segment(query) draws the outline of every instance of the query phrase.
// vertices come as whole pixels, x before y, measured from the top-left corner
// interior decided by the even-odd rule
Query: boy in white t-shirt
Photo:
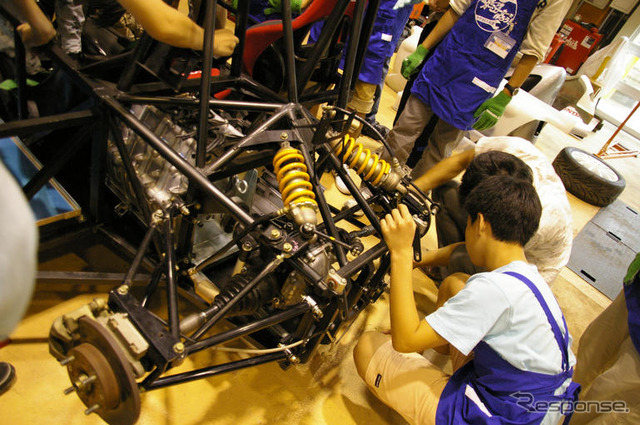
[[[366,332],[353,350],[357,371],[376,396],[412,423],[462,424],[505,423],[555,424],[577,395],[578,386],[571,381],[575,359],[569,348],[571,341],[562,313],[549,288],[533,266],[526,262],[523,247],[537,229],[541,212],[541,204],[534,188],[529,182],[509,176],[491,176],[479,183],[467,196],[465,205],[468,215],[465,239],[468,253],[475,264],[486,268],[489,272],[477,274],[466,280],[466,275],[451,275],[440,287],[435,312],[421,320],[415,305],[412,283],[412,243],[415,227],[412,216],[404,205],[387,216],[380,224],[391,255],[390,309],[391,336],[378,332]],[[449,376],[417,353],[430,348],[450,351],[454,374]],[[446,261],[455,246],[441,248],[433,258],[434,262]]]

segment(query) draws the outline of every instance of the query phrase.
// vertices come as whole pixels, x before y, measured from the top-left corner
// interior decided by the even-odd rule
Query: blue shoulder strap
[[[562,333],[545,300],[537,287],[525,276],[516,272],[508,271],[503,273],[516,278],[526,284],[533,293],[544,311],[555,337],[563,357],[563,370],[566,371],[569,369],[568,351],[568,330],[564,316],[562,314],[562,318],[565,330],[564,336]]]

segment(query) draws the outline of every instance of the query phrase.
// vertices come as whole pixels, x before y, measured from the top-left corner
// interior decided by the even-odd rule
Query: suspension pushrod
[[[156,97],[129,95],[124,94],[116,96],[118,100],[125,103],[140,104],[146,104],[164,106],[176,106],[197,107],[201,104],[198,99],[190,98],[168,97]],[[244,101],[209,99],[209,106],[212,108],[220,108],[228,110],[240,110],[269,111],[274,111],[282,107],[283,103],[267,103]]]
[[[239,361],[227,363],[197,370],[183,373],[161,378],[147,385],[146,390],[153,390],[169,386],[188,382],[238,370],[267,363],[286,359],[288,355],[284,352],[276,352],[253,357]]]
[[[255,287],[270,273],[276,269],[283,261],[283,257],[279,255],[273,260],[241,290],[219,309],[211,309],[213,315],[197,330],[191,336],[192,339],[198,339],[212,327],[216,323],[234,306]]]
[[[335,170],[348,188],[353,197],[355,198],[367,218],[375,229],[378,235],[382,235],[379,222],[377,217],[368,204],[367,201],[362,194],[360,190],[355,184],[349,175],[347,171],[343,168],[341,163],[333,152],[330,152],[329,158]]]
[[[166,271],[165,270],[167,295],[167,304],[169,329],[173,337],[180,340],[180,332],[178,308],[177,289],[175,272],[176,270],[176,258],[174,245],[172,216],[170,212],[164,212],[169,217],[165,217],[164,225],[165,249]]]
[[[199,185],[200,187],[217,201],[240,222],[245,225],[249,225],[253,223],[254,219],[245,211],[226,196],[199,171],[183,158],[165,142],[156,135],[147,127],[115,100],[107,97],[103,100],[114,112],[118,113],[121,119],[127,123],[129,127],[133,130],[164,158],[192,181]]]
[[[343,247],[338,242],[340,239],[339,233],[332,217],[329,205],[324,194],[322,186],[319,184],[318,177],[313,170],[313,167],[309,167],[310,175],[311,178],[314,183],[313,188],[316,195],[316,199],[319,211],[328,233],[332,238],[331,242],[337,257],[339,264],[342,266],[347,263],[347,258]],[[304,145],[300,152],[302,152],[306,162],[312,165],[312,159]]]
[[[288,309],[267,317],[237,328],[226,331],[190,345],[186,347],[187,355],[209,348],[216,345],[236,339],[285,321],[310,311],[311,307],[305,303],[301,303],[291,307]]]
[[[156,228],[155,224],[156,223],[152,222],[147,230],[141,243],[138,249],[131,265],[123,282],[123,285],[131,286],[135,275],[145,255],[152,237],[155,232]]]

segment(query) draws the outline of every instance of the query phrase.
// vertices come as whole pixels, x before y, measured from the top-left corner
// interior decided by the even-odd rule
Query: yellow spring
[[[354,138],[346,134],[344,140],[334,144],[334,151],[341,161],[357,172],[364,180],[368,181],[375,186],[380,183],[383,178],[390,170],[391,166],[387,161],[380,159],[378,155],[363,147],[362,143],[356,143]]]
[[[275,154],[273,162],[276,178],[279,184],[279,188],[285,206],[306,203],[317,205],[312,187],[303,156],[299,150],[289,147],[283,147]]]

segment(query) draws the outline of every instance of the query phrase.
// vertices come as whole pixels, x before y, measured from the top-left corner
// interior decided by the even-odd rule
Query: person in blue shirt
[[[503,175],[484,178],[467,196],[464,205],[468,215],[465,236],[466,247],[473,263],[490,271],[473,275],[452,275],[444,281],[439,289],[435,311],[422,320],[416,308],[412,282],[414,221],[406,206],[402,205],[382,220],[381,229],[391,257],[390,306],[391,335],[374,331],[363,334],[353,351],[356,369],[376,397],[395,410],[411,423],[428,424],[556,424],[562,415],[559,404],[575,402],[579,387],[571,381],[575,359],[570,349],[571,339],[561,310],[550,289],[533,265],[527,263],[523,247],[536,231],[541,213],[541,205],[534,187],[527,181]],[[450,376],[418,353],[431,348],[450,353],[454,373]],[[429,253],[432,264],[446,263],[451,252],[459,243]]]

